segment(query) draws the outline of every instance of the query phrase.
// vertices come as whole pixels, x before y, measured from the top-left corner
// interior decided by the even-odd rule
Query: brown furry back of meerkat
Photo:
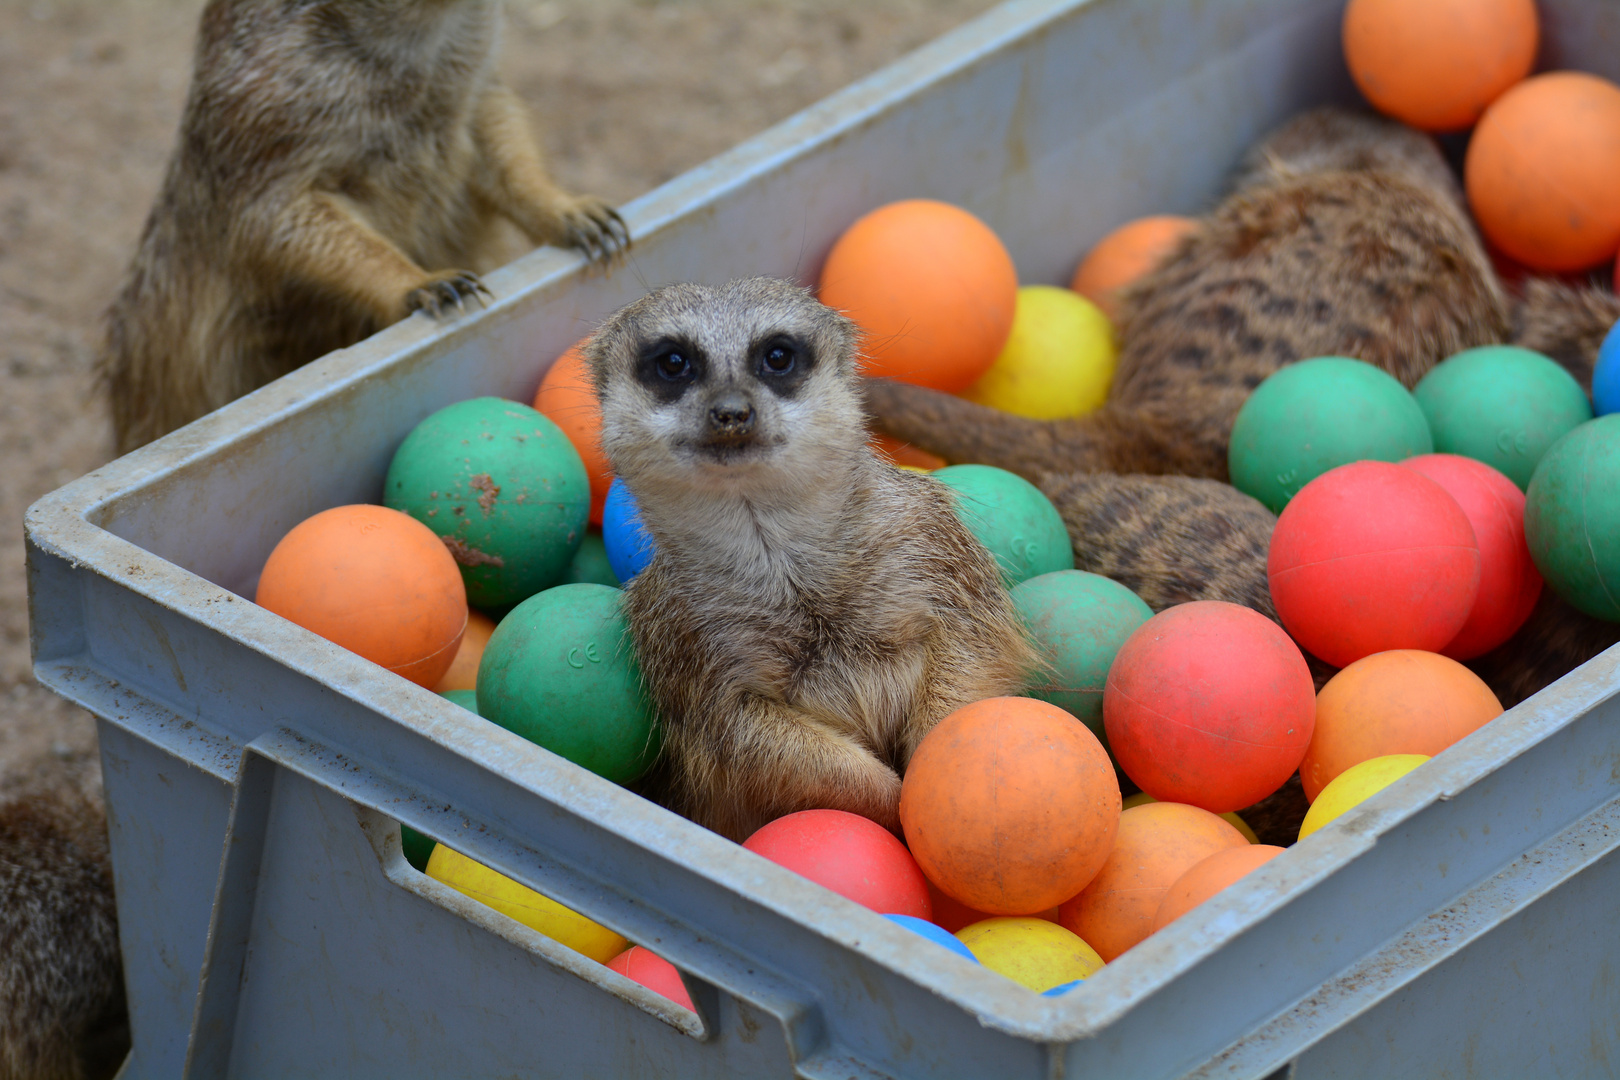
[[[739,841],[772,819],[799,810],[828,807],[861,814],[897,831],[900,778],[915,747],[941,717],[978,699],[1019,692],[1036,665],[994,561],[958,518],[950,491],[938,481],[882,463],[867,446],[851,324],[794,284],[751,278],[715,288],[687,284],[660,289],[613,315],[586,347],[602,405],[604,450],[634,496],[657,549],[652,561],[624,590],[625,611],[644,679],[664,726],[664,757],[643,790],[706,826]]]
[[[85,1080],[112,1075],[129,1046],[112,879],[103,812],[75,792],[42,788],[0,802],[0,1080]]]
[[[127,452],[327,352],[352,344],[421,307],[436,313],[479,296],[478,271],[490,269],[507,254],[498,231],[504,218],[535,243],[567,244],[607,257],[629,242],[617,215],[598,199],[568,196],[550,181],[522,109],[493,72],[499,25],[498,0],[210,0],[202,14],[192,83],[174,156],[117,299],[109,311],[101,370],[111,398],[117,448]]]

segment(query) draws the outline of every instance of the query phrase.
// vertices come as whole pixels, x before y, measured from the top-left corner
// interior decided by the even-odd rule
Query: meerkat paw
[[[493,299],[493,295],[475,273],[463,270],[444,270],[432,274],[420,284],[407,293],[404,301],[407,313],[423,309],[435,318],[443,317],[453,305],[459,312],[466,312],[465,301],[470,298],[476,300],[482,307],[488,299]]]
[[[592,262],[611,263],[623,256],[632,244],[628,227],[615,209],[604,201],[590,196],[583,196],[575,199],[561,209],[558,216],[559,245],[581,250]]]

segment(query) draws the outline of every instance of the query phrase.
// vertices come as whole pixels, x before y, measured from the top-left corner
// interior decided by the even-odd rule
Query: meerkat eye
[[[655,367],[660,376],[669,381],[680,381],[690,377],[692,370],[692,365],[688,358],[681,352],[676,350],[668,350],[658,357],[655,362]]]
[[[762,366],[765,372],[776,374],[785,374],[792,371],[795,365],[796,357],[794,350],[784,344],[773,344],[767,348],[762,359]]]

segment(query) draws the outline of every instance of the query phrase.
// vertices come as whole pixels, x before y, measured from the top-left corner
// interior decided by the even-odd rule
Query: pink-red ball
[[[932,911],[926,878],[906,847],[885,828],[859,815],[831,809],[801,811],[772,821],[751,835],[742,846],[881,914],[901,914],[931,920]]]

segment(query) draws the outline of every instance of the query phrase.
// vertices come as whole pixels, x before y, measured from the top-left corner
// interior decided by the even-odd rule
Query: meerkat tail
[[[1531,616],[1505,644],[1468,664],[1484,680],[1505,708],[1511,708],[1620,641],[1620,624],[1599,620],[1574,608],[1546,586]]]

